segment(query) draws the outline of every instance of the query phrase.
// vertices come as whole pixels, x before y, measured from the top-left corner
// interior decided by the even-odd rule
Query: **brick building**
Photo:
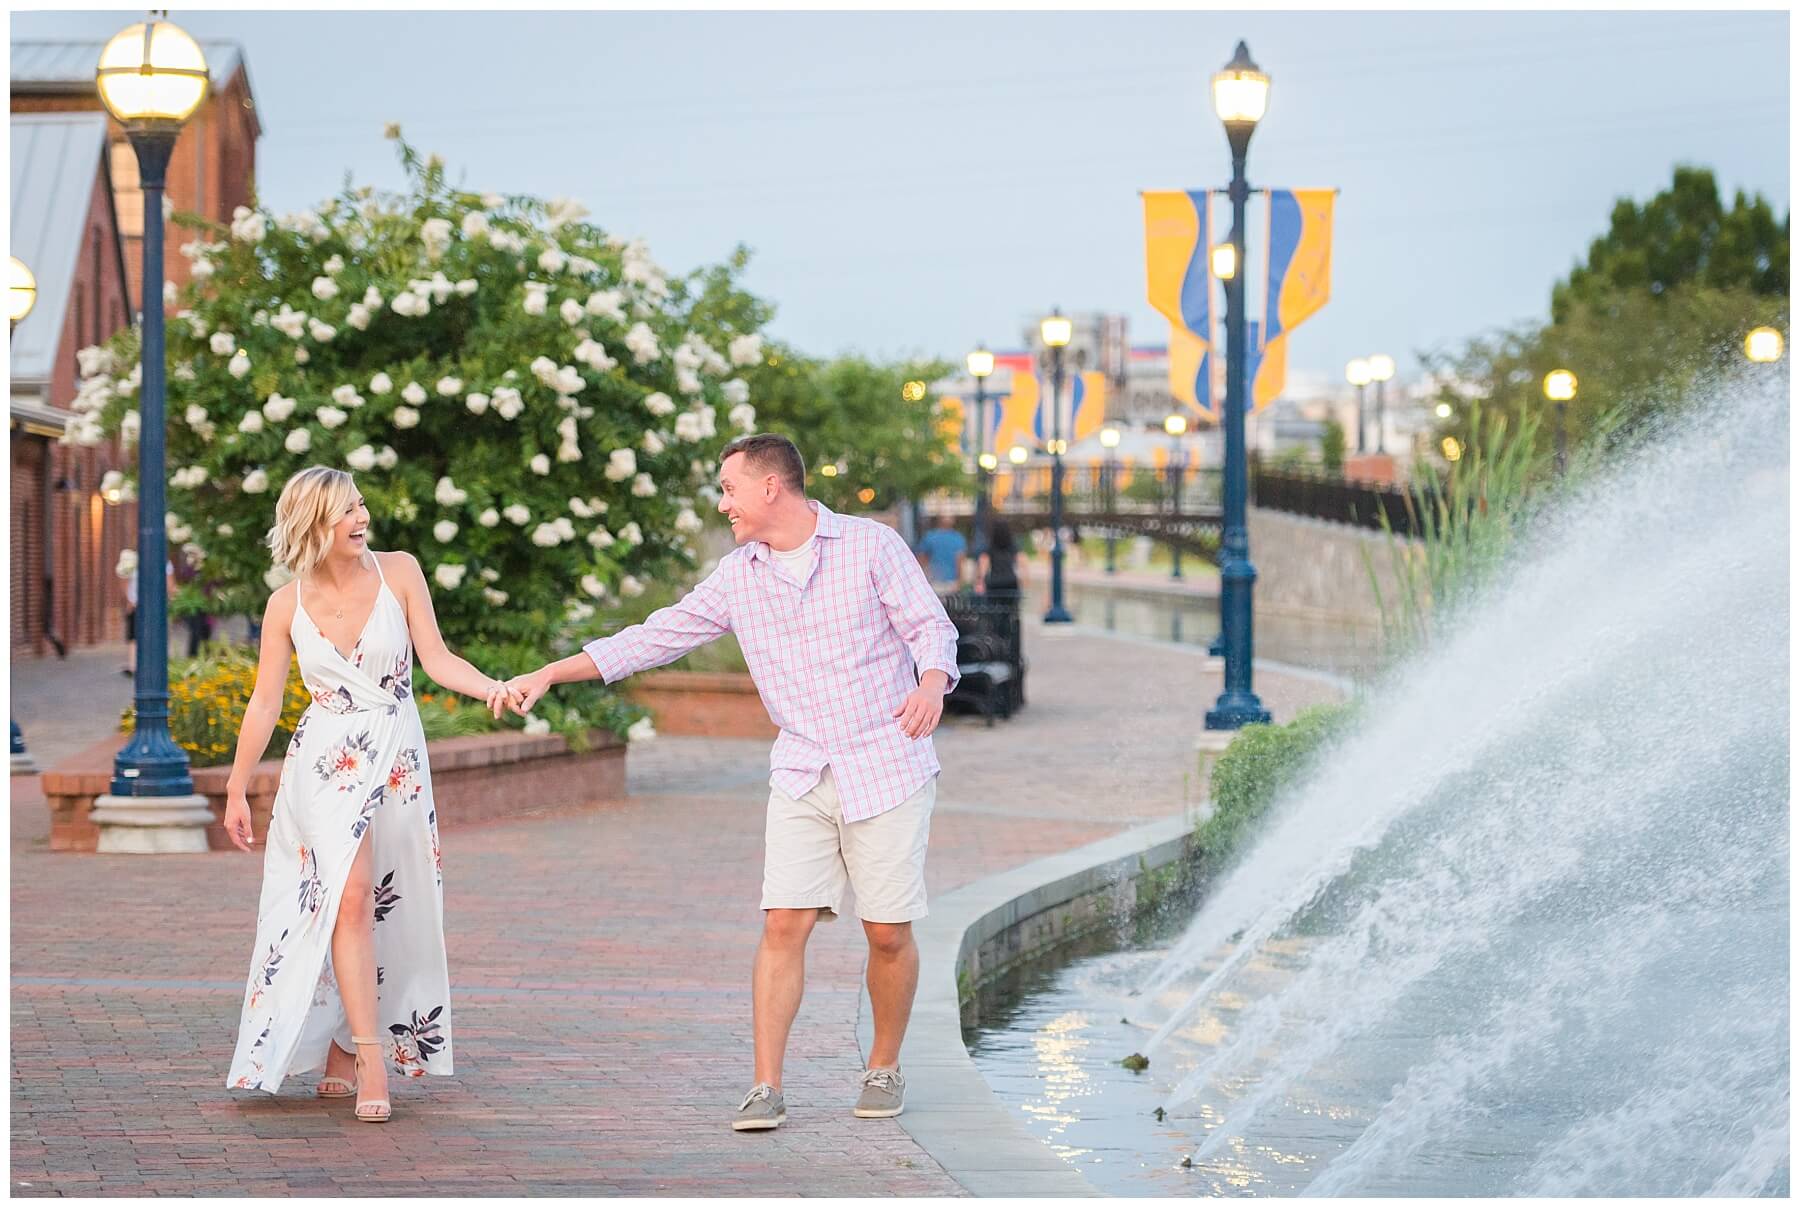
[[[143,206],[135,156],[122,130],[101,107],[92,79],[100,42],[14,42],[12,49],[11,250],[38,278],[38,304],[13,333],[9,415],[12,501],[11,650],[15,659],[123,639],[124,596],[114,570],[120,549],[135,546],[135,507],[129,501],[110,503],[99,492],[105,471],[128,466],[129,455],[115,446],[84,448],[60,443],[79,378],[77,353],[132,322],[141,293]],[[202,43],[213,76],[213,91],[183,131],[171,162],[166,192],[174,208],[228,223],[233,208],[250,202],[256,139],[260,133],[241,52],[229,43]],[[165,227],[167,276],[185,282],[188,264],[174,249],[190,237],[171,225]]]

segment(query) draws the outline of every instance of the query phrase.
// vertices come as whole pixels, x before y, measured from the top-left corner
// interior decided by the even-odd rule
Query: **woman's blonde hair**
[[[295,576],[303,575],[322,561],[331,544],[331,529],[358,497],[352,475],[344,471],[316,465],[295,475],[285,485],[277,502],[275,523],[266,537],[275,564],[286,567]]]

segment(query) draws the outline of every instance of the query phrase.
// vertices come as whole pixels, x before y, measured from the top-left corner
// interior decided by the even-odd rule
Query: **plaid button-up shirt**
[[[684,599],[615,634],[584,647],[607,683],[672,661],[729,632],[736,634],[764,705],[780,732],[771,752],[771,783],[793,798],[815,787],[825,766],[832,767],[846,822],[870,818],[900,805],[940,770],[930,736],[914,740],[902,733],[895,712],[926,670],[939,669],[956,686],[956,630],[905,542],[893,529],[869,519],[840,516],[817,502],[808,503],[817,515],[816,558],[805,584],[797,584],[777,567],[766,542],[750,542],[732,551]]]

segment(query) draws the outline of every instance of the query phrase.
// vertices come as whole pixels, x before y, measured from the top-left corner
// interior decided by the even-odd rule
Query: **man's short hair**
[[[759,474],[775,473],[785,486],[796,493],[803,494],[805,485],[805,463],[795,443],[785,435],[765,433],[739,437],[730,442],[721,453],[720,465],[735,453],[745,454],[747,466]]]

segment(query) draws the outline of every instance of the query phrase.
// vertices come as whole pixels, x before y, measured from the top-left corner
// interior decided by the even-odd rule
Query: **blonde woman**
[[[413,653],[433,679],[447,688],[483,699],[497,711],[509,701],[504,686],[448,651],[438,629],[426,581],[412,555],[368,550],[369,512],[349,473],[315,466],[291,478],[280,495],[268,540],[274,562],[296,576],[272,595],[265,610],[256,687],[243,719],[228,790],[224,826],[239,849],[254,843],[245,786],[275,727],[293,653],[312,698],[288,746],[269,829],[255,945],[228,1087],[276,1092],[287,1075],[325,1068],[316,1092],[322,1098],[356,1098],[356,1119],[379,1123],[391,1117],[387,1075],[451,1074],[453,1066],[437,823],[421,722],[411,693]]]

